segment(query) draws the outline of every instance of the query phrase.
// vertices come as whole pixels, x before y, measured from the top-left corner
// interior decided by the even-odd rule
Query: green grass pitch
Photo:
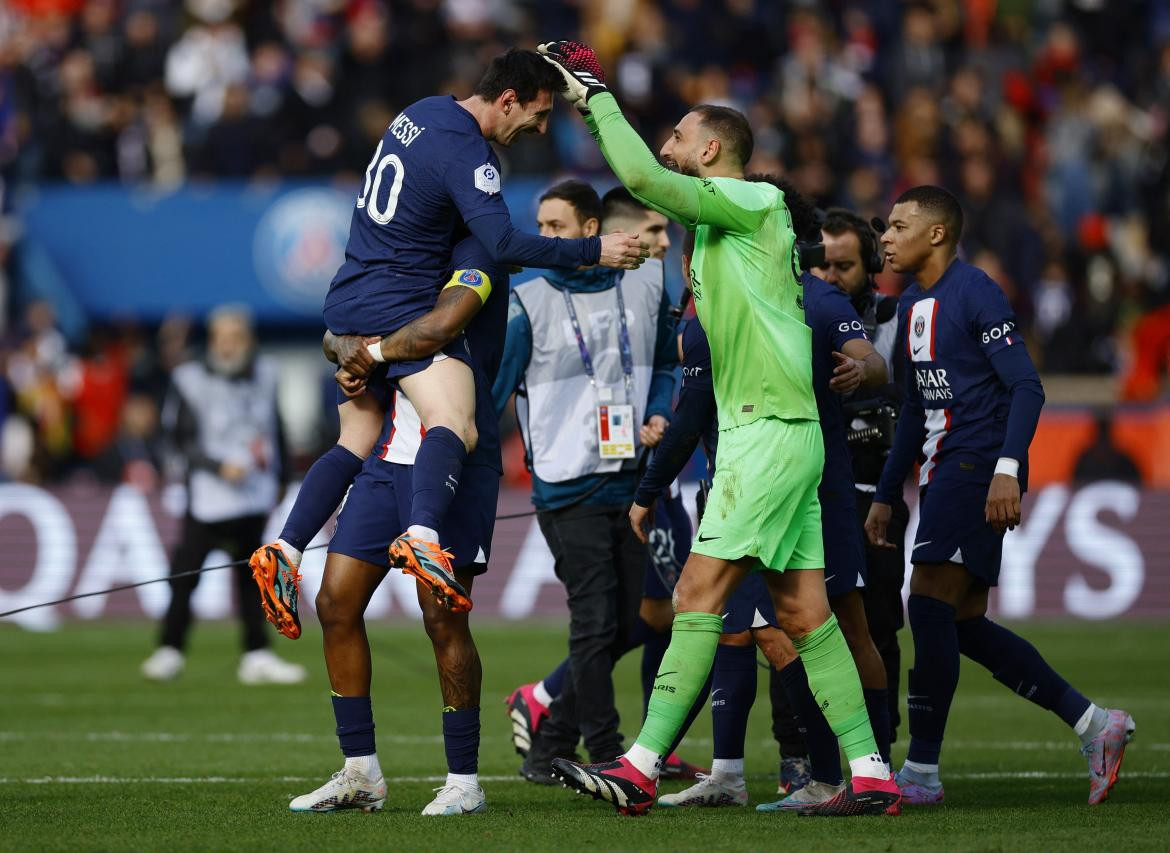
[[[382,813],[290,814],[287,798],[313,789],[340,766],[316,626],[295,643],[278,638],[278,651],[311,667],[311,683],[296,687],[240,687],[234,680],[237,632],[235,625],[196,625],[184,677],[166,686],[143,682],[136,671],[155,637],[153,625],[108,623],[70,626],[56,634],[33,634],[0,624],[0,850],[446,850],[794,850],[1170,850],[1170,626],[1147,624],[1028,625],[1023,630],[1064,674],[1097,701],[1127,708],[1137,720],[1137,735],[1111,799],[1102,807],[1088,808],[1085,767],[1072,735],[1056,718],[1013,695],[976,666],[965,664],[944,753],[945,806],[905,810],[904,817],[831,820],[757,814],[753,809],[654,811],[645,819],[621,819],[602,803],[520,781],[502,701],[512,686],[541,676],[565,650],[563,626],[486,624],[476,630],[484,662],[484,735],[480,764],[490,812],[463,818],[423,818],[418,814],[445,771],[440,735],[440,702],[429,645],[419,625],[374,626],[375,708],[380,757],[391,795]],[[775,797],[776,748],[769,735],[766,682],[762,677],[748,740],[747,766],[752,805]],[[617,671],[619,696],[627,737],[636,733],[639,708],[636,655],[630,655]],[[686,758],[706,763],[710,753],[710,721],[703,717],[681,751]],[[905,756],[904,728],[894,761]]]

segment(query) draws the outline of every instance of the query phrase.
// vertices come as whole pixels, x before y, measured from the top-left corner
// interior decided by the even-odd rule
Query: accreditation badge
[[[604,460],[635,458],[634,440],[634,406],[626,404],[601,403],[597,408],[598,439],[600,458]]]

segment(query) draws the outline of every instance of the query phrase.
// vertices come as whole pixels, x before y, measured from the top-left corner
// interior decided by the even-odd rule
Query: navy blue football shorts
[[[683,567],[689,555],[692,536],[691,522],[681,495],[667,495],[659,498],[655,506],[654,523],[649,533],[648,558],[644,576],[643,597],[653,599],[670,599]]]
[[[856,505],[853,491],[831,491],[822,489],[819,495],[822,517],[822,531],[825,560],[825,579],[827,594],[830,599],[840,596],[859,586],[863,586],[866,576],[866,561],[862,529],[858,522]]]
[[[723,632],[733,634],[755,628],[772,627],[779,627],[768,587],[761,572],[756,571],[748,574],[732,594],[725,606]]]
[[[421,372],[443,357],[452,358],[464,362],[474,371],[475,367],[465,336],[461,333],[458,337],[446,345],[440,352],[422,359],[377,364],[367,380],[367,392],[373,395],[383,410],[388,409],[392,390],[397,387],[397,380]],[[350,400],[337,385],[335,395],[337,404],[340,405]]]
[[[408,527],[411,506],[413,467],[370,458],[356,478],[347,495],[337,521],[337,528],[329,544],[329,551],[381,566],[388,566],[388,550],[390,543]],[[472,465],[463,467],[458,489],[439,532],[441,546],[454,555],[453,567],[470,568],[476,576],[486,572],[491,548],[499,489],[500,475],[491,466]]]
[[[919,521],[911,558],[914,564],[935,564],[951,562],[963,565],[969,573],[990,586],[997,586],[1000,571],[1003,537],[985,519],[985,508],[990,481],[982,477],[964,477],[960,474],[947,476],[939,473],[920,492]]]

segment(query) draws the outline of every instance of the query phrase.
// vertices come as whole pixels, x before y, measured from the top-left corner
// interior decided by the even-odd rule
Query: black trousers
[[[615,704],[612,672],[615,662],[629,648],[638,618],[647,553],[630,528],[627,506],[580,506],[538,513],[538,522],[555,559],[555,572],[565,587],[570,616],[569,629],[570,674],[560,697],[554,703],[533,747],[536,762],[573,753],[580,735],[592,761],[607,761],[622,753],[619,717]]]
[[[900,498],[892,506],[892,516],[887,532],[887,540],[897,544],[895,549],[872,547],[866,541],[866,556],[868,576],[863,596],[869,631],[887,672],[890,719],[890,743],[896,742],[896,730],[901,721],[899,695],[901,664],[901,657],[897,634],[905,625],[904,608],[901,592],[905,578],[905,560],[904,541],[909,519],[909,510],[904,500]],[[856,490],[857,515],[864,525],[874,494]]]
[[[184,518],[181,536],[172,558],[170,583],[172,598],[162,624],[161,644],[183,650],[192,621],[191,599],[202,575],[196,574],[180,577],[172,576],[199,569],[210,552],[217,548],[225,550],[232,561],[246,560],[261,542],[267,516],[254,515],[212,523],[199,522],[189,514]],[[232,567],[235,583],[236,599],[243,627],[243,646],[246,652],[266,647],[269,642],[259,591],[246,563]]]

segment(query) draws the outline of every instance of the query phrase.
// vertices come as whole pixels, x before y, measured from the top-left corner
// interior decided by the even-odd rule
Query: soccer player
[[[472,96],[460,102],[449,96],[428,97],[409,106],[390,125],[369,163],[351,222],[345,258],[325,298],[324,321],[333,333],[387,336],[434,307],[440,283],[450,274],[452,247],[464,226],[479,239],[494,263],[542,266],[587,266],[636,267],[647,253],[632,235],[565,240],[526,234],[514,229],[501,194],[500,166],[490,142],[508,146],[525,133],[545,133],[554,93],[564,86],[560,76],[534,52],[513,49],[494,59]],[[455,491],[466,454],[475,447],[474,382],[465,344],[457,339],[438,353],[419,359],[393,362],[380,369],[410,399],[427,430],[416,458],[409,527],[393,544],[393,561],[455,609],[469,609],[472,603],[451,575],[449,562],[438,544],[436,531]],[[339,392],[340,439],[309,470],[278,540],[255,551],[251,563],[270,620],[290,639],[301,634],[297,606],[297,571],[303,550],[337,506],[378,436],[383,414],[375,399],[363,393],[350,399]],[[368,356],[379,363],[389,359],[383,344],[371,343]]]
[[[1013,691],[1059,716],[1076,733],[1089,766],[1089,804],[1104,802],[1117,778],[1125,750],[1136,726],[1127,712],[1097,707],[1055,672],[1029,642],[986,617],[989,589],[999,581],[1003,533],[1020,523],[1021,495],[1027,484],[1027,455],[1044,400],[1042,387],[1003,291],[982,271],[956,258],[964,218],[955,197],[937,186],[918,186],[906,191],[895,202],[881,242],[888,265],[913,279],[900,298],[898,336],[910,362],[906,383],[906,401],[865,527],[872,543],[891,548],[887,535],[892,506],[916,458],[921,457],[919,523],[915,539],[908,611],[915,649],[915,664],[908,677],[909,755],[897,778],[907,804],[934,804],[944,800],[939,764],[947,718],[958,681],[960,653],[979,663]]]
[[[752,135],[744,115],[724,107],[700,106],[683,117],[661,151],[676,173],[660,165],[626,121],[604,82],[593,50],[572,42],[553,42],[539,48],[565,75],[568,100],[589,113],[587,121],[612,169],[636,198],[697,232],[690,277],[696,309],[710,340],[720,431],[720,456],[711,497],[675,594],[675,619],[642,732],[633,747],[615,762],[586,766],[558,758],[552,763],[567,784],[613,804],[621,814],[642,814],[653,805],[661,764],[708,675],[722,628],[721,612],[729,595],[749,572],[763,569],[781,625],[803,658],[812,689],[850,761],[854,778],[823,815],[881,814],[901,798],[874,741],[856,668],[825,594],[819,506],[816,491],[825,457],[812,389],[811,333],[803,321],[795,237],[782,192],[772,185],[744,181],[744,166],[751,155]]]
[[[292,811],[376,810],[382,807],[387,793],[377,754],[370,691],[373,667],[362,613],[389,569],[388,545],[409,514],[416,458],[421,445],[419,414],[384,376],[371,379],[370,394],[384,401],[387,414],[375,454],[368,458],[349,492],[330,545],[321,589],[316,599],[340,745],[345,758],[344,767],[319,789],[290,801]],[[439,528],[452,553],[453,576],[469,591],[475,576],[487,570],[501,467],[499,434],[489,391],[503,350],[509,281],[474,238],[467,238],[456,247],[452,259],[458,266],[433,310],[382,341],[387,352],[400,358],[422,358],[450,343],[467,325],[466,338],[475,363],[479,441],[470,455],[450,508]],[[433,644],[443,702],[442,726],[449,776],[423,815],[457,815],[484,811],[487,801],[478,780],[479,717],[481,666],[466,613],[446,609],[420,585],[418,594],[426,631]],[[325,343],[327,354],[338,360],[342,351],[362,346],[362,340],[328,337]]]

